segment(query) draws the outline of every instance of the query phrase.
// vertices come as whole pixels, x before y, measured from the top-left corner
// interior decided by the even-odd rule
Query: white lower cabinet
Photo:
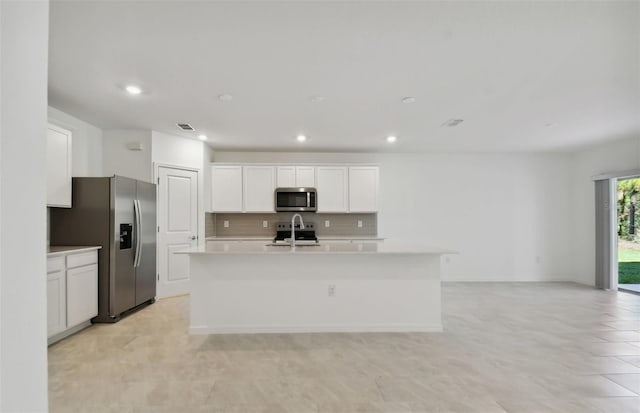
[[[75,327],[87,322],[98,314],[98,279],[97,250],[73,253],[73,250],[66,254],[48,258],[47,265],[47,335],[49,339],[56,338],[52,342],[65,337],[65,332],[73,333]]]
[[[67,326],[72,327],[88,320],[96,316],[98,307],[97,298],[97,265],[93,264],[86,266],[67,270],[66,276],[67,292]]]
[[[66,329],[66,279],[64,270],[58,270],[47,274],[47,333],[48,337],[58,334]]]

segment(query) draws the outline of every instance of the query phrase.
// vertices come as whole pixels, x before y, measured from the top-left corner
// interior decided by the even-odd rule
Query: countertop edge
[[[52,257],[69,254],[76,253],[88,252],[93,250],[97,250],[103,248],[100,246],[48,246],[47,249],[47,257]],[[55,251],[49,251],[50,248],[55,248]]]
[[[185,249],[180,251],[175,251],[174,254],[187,255],[232,255],[236,256],[259,255],[281,256],[300,255],[314,255],[318,256],[325,255],[440,255],[454,255],[459,253],[456,251],[435,247],[423,246],[401,245],[384,245],[381,249],[369,250],[365,248],[351,249],[346,250],[341,248],[330,250],[326,250],[320,247],[299,247],[295,249],[280,247],[273,247],[267,250],[257,248],[241,249],[225,248],[221,250],[208,248],[203,246]],[[359,243],[354,243],[350,245],[356,245]],[[367,244],[359,244],[363,246]]]
[[[249,236],[245,237],[223,236],[218,237],[214,236],[205,237],[205,241],[218,241],[222,242],[227,241],[272,241],[274,237],[253,237]],[[383,237],[376,237],[356,236],[352,237],[348,236],[318,236],[319,241],[326,241],[335,240],[340,241],[345,240],[368,241],[383,241],[387,239]]]

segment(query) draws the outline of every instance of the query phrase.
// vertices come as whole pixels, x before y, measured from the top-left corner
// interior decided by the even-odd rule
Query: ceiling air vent
[[[177,126],[181,129],[185,131],[195,131],[195,130],[190,124],[184,123],[177,123]]]
[[[449,119],[440,126],[447,127],[454,127],[458,125],[463,122],[463,119]]]

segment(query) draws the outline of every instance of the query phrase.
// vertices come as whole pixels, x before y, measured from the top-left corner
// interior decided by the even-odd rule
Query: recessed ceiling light
[[[233,100],[233,96],[229,94],[222,94],[218,96],[219,100],[224,101],[229,101]]]
[[[301,134],[297,136],[296,139],[299,142],[305,142],[307,138],[306,137],[306,136]]]
[[[325,99],[324,96],[320,96],[318,95],[316,96],[312,96],[310,99],[311,102],[316,103],[322,102]]]
[[[416,98],[411,96],[406,96],[408,97],[403,97],[401,100],[401,102],[407,104],[416,102],[417,99]]]
[[[142,93],[142,89],[138,86],[134,85],[127,85],[125,88],[125,89],[129,94],[134,95],[138,95]]]
[[[389,143],[393,143],[397,141],[397,137],[392,135],[391,135],[387,137],[386,140]]]
[[[199,135],[198,134],[198,138],[203,141],[206,141],[207,140],[207,136],[203,134]]]
[[[454,127],[458,125],[464,121],[463,119],[449,119],[440,126],[445,127]]]

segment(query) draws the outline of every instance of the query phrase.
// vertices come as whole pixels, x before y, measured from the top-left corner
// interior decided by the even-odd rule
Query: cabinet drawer
[[[52,257],[47,259],[47,273],[51,273],[57,271],[63,270],[64,268],[64,256],[59,256],[57,257]]]
[[[97,263],[97,252],[95,251],[85,253],[71,254],[67,255],[67,268],[73,268],[86,265],[95,264]]]

